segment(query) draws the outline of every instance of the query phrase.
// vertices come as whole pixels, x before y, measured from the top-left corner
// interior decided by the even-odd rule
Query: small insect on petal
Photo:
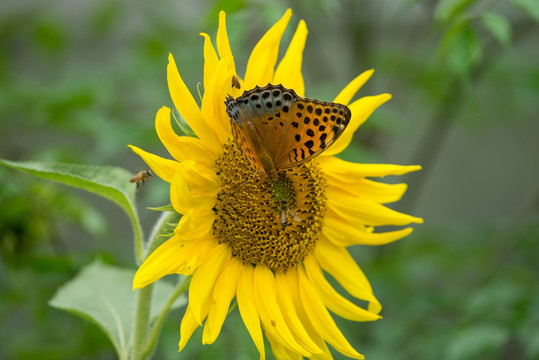
[[[239,80],[239,77],[235,75],[233,75],[232,78],[232,87],[237,88],[235,89],[239,89],[241,88],[241,84]]]
[[[136,186],[138,189],[141,183],[143,187],[148,179],[153,176],[152,172],[148,169],[140,172],[131,177],[129,180],[130,183],[136,183]]]

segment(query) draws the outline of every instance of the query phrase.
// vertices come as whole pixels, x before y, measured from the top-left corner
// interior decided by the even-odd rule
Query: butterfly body
[[[287,89],[280,85],[269,84],[264,87],[256,87],[235,99],[229,96],[225,101],[227,113],[230,119],[233,136],[237,146],[259,172],[267,175],[270,179],[274,179],[278,170],[292,168],[314,158],[331,146],[343,132],[350,120],[351,112],[345,105],[300,97],[293,90]]]

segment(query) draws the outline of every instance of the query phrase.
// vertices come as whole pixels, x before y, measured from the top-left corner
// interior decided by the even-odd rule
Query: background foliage
[[[369,67],[377,70],[360,95],[391,92],[394,99],[379,109],[363,127],[343,157],[353,161],[423,165],[424,171],[396,180],[409,183],[409,193],[394,207],[426,219],[407,240],[380,247],[357,247],[350,249],[366,273],[384,307],[384,320],[361,324],[336,319],[351,343],[369,359],[539,359],[539,263],[539,147],[538,143],[539,53],[539,2],[532,0],[368,1],[364,0],[264,1],[249,0],[161,1],[7,1],[0,2],[0,157],[12,160],[42,160],[125,167],[134,173],[147,167],[125,147],[130,143],[166,157],[153,128],[154,113],[162,105],[172,106],[166,83],[167,53],[173,53],[185,81],[194,93],[197,82],[202,81],[202,31],[215,36],[218,10],[227,10],[230,38],[239,69],[245,68],[248,54],[261,34],[291,6],[295,15],[284,38],[289,39],[298,20],[305,18],[309,31],[303,66],[307,96],[329,101],[352,78]],[[114,348],[96,326],[70,314],[47,306],[56,289],[97,258],[106,263],[135,268],[129,221],[122,211],[100,198],[0,166],[0,321],[0,359],[114,359]],[[196,333],[184,352],[176,354],[182,309],[173,311],[167,318],[155,359],[218,358],[253,359],[258,357],[236,311],[228,318],[217,342],[211,346],[200,346],[200,332]],[[155,178],[137,194],[141,221],[147,233],[158,215],[143,208],[167,204],[167,184]]]

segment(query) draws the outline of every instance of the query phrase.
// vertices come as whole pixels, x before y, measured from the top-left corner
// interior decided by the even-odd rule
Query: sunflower
[[[355,131],[376,108],[391,98],[389,94],[363,97],[351,102],[354,95],[372,74],[372,70],[364,72],[348,84],[332,101],[349,106],[352,114],[350,123],[340,138],[326,151],[314,159],[291,169],[281,171],[274,182],[259,174],[238,149],[234,141],[224,103],[227,96],[238,97],[243,91],[268,84],[280,84],[303,97],[304,84],[301,72],[302,54],[307,34],[305,22],[300,21],[286,52],[276,68],[280,40],[292,14],[290,9],[260,40],[250,55],[243,79],[238,75],[228,40],[224,12],[220,13],[215,50],[208,35],[204,33],[204,63],[203,92],[200,108],[181,77],[171,54],[167,70],[169,90],[176,109],[197,137],[178,136],[171,126],[171,110],[164,106],[156,114],[156,128],[158,136],[174,160],[166,159],[130,146],[160,178],[170,183],[170,198],[175,211],[183,215],[172,236],[152,253],[139,268],[134,279],[133,288],[141,288],[168,274],[192,275],[189,291],[189,301],[181,324],[179,348],[181,352],[197,327],[203,326],[202,342],[209,345],[216,340],[234,298],[244,323],[263,360],[265,356],[263,330],[276,358],[331,358],[328,344],[346,356],[360,359],[365,357],[352,348],[335,323],[330,313],[355,321],[373,321],[378,319],[381,308],[366,277],[345,248],[354,244],[379,245],[397,240],[411,233],[411,227],[389,232],[374,232],[376,226],[422,223],[422,219],[398,212],[383,205],[400,199],[406,189],[406,184],[387,184],[374,181],[369,178],[403,174],[418,170],[421,166],[408,166],[352,163],[334,157],[348,146]],[[325,273],[331,275],[351,296],[364,302],[365,309],[336,292],[327,280]],[[279,204],[284,198],[295,213],[285,225],[279,213]]]

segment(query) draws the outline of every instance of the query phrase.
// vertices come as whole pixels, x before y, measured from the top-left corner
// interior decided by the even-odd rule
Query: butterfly
[[[292,168],[313,159],[331,146],[343,132],[350,121],[351,112],[347,106],[341,104],[300,97],[292,90],[279,85],[269,84],[263,87],[256,87],[235,99],[228,95],[225,102],[226,111],[230,119],[231,127],[234,139],[239,149],[255,168],[270,179],[275,179],[279,170]]]

